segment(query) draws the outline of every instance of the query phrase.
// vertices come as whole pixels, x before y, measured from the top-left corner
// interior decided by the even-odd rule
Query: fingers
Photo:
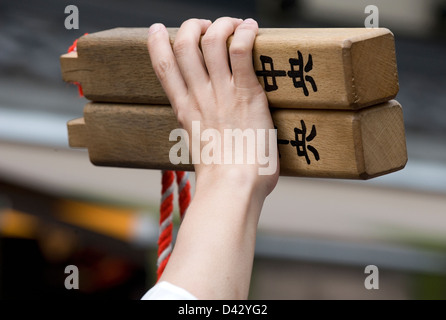
[[[252,19],[246,19],[239,25],[235,31],[234,36],[229,49],[231,66],[232,68],[233,81],[235,86],[241,88],[252,88],[259,85],[259,83],[254,71],[252,53],[254,42],[258,32],[258,23]]]
[[[258,32],[258,23],[251,19],[244,20],[226,17],[217,19],[213,24],[209,20],[191,19],[183,23],[177,34],[174,45],[172,49],[166,28],[161,24],[154,24],[149,28],[148,43],[148,48],[153,67],[175,111],[177,106],[176,101],[183,101],[191,91],[198,97],[203,91],[203,84],[211,81],[213,89],[218,97],[218,92],[224,92],[231,82],[238,88],[253,88],[260,85],[255,74],[252,59],[252,53],[254,42]],[[229,50],[230,64],[228,59],[227,39],[234,34]],[[204,34],[201,41],[201,51],[199,46],[200,38]]]
[[[149,28],[147,45],[153,68],[168,98],[175,112],[177,112],[176,107],[178,101],[187,95],[187,88],[175,58],[170,42],[168,32],[164,25],[160,24],[154,24]]]
[[[203,84],[209,80],[209,78],[201,51],[199,47],[200,38],[206,31],[211,24],[211,21],[207,20],[194,19],[190,19],[184,22],[177,33],[173,47],[175,56],[180,70],[188,89],[197,92]]]
[[[239,19],[224,17],[216,20],[207,30],[201,41],[203,55],[209,75],[211,81],[215,90],[226,86],[226,85],[230,80],[232,75],[230,70],[227,49],[227,40],[234,32],[237,27],[243,20]]]

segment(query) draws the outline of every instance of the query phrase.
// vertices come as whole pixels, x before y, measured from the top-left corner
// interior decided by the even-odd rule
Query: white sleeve
[[[158,283],[147,292],[140,300],[197,300],[197,298],[186,290],[170,283],[165,281],[161,281],[163,282]]]

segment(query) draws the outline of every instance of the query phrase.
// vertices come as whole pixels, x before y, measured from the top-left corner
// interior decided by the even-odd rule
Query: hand
[[[276,136],[270,132],[274,130],[266,96],[254,72],[252,60],[253,44],[258,31],[258,24],[252,19],[244,20],[224,17],[212,23],[208,20],[191,19],[183,23],[177,34],[172,50],[167,31],[162,24],[153,24],[149,30],[148,47],[153,67],[167,95],[180,124],[188,133],[190,140],[189,146],[199,143],[198,163],[194,164],[197,182],[201,181],[203,176],[214,179],[225,177],[254,184],[262,195],[267,196],[276,185],[279,171]],[[213,162],[205,161],[204,157],[210,155],[203,151],[204,144],[199,137],[192,135],[193,121],[199,121],[200,132],[215,133],[207,144],[215,143],[211,154]],[[229,129],[240,129],[238,133],[250,131],[252,139],[240,148],[234,140],[232,148],[225,147],[228,139],[224,132]],[[259,151],[267,158],[268,171],[264,162],[259,161]],[[236,160],[231,157],[241,150],[241,157],[237,158],[242,164],[235,164]],[[230,47],[228,57],[227,41],[234,34]],[[258,136],[262,129],[266,134]],[[220,137],[221,143],[215,144]],[[231,164],[224,164],[229,159]]]
[[[195,194],[180,227],[174,249],[159,281],[167,281],[187,290],[197,297],[205,299],[247,299],[254,253],[257,225],[264,200],[276,185],[279,173],[277,141],[266,96],[254,73],[252,58],[253,44],[258,31],[258,24],[252,19],[219,18],[213,23],[207,20],[192,19],[183,23],[177,34],[172,50],[166,28],[160,24],[152,25],[149,30],[148,47],[153,67],[169,99],[179,122],[194,144],[193,129],[194,121],[199,121],[201,132],[211,132],[214,140],[205,145],[199,144],[200,157],[210,143],[215,143],[216,136],[224,137],[227,129],[251,130],[256,133],[266,130],[273,130],[262,137],[256,134],[254,151],[248,142],[241,152],[246,164],[223,164],[228,152],[241,151],[224,144],[213,145],[212,154],[215,162],[195,163],[196,179]],[[265,164],[258,156],[259,150],[267,155],[273,170],[265,175],[260,174]],[[228,56],[227,40],[234,33]],[[255,159],[251,164],[247,161],[250,157]]]

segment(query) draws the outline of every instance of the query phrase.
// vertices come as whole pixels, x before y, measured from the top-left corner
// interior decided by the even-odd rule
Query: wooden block
[[[271,107],[321,109],[358,109],[387,101],[395,97],[399,88],[393,35],[388,29],[344,28],[336,28],[330,29],[317,28],[313,29],[261,29],[256,39],[253,54],[254,67],[260,82],[264,87]],[[148,28],[117,28],[83,36],[79,39],[76,52],[62,55],[60,59],[63,79],[69,82],[81,82],[86,98],[94,101],[155,104],[168,104],[169,102],[152,68],[146,44]],[[177,29],[168,29],[173,44]]]
[[[278,146],[280,154],[281,175],[332,178],[367,179],[402,169],[407,161],[407,157],[402,109],[397,101],[393,100],[382,104],[357,111],[306,110],[294,109],[271,109],[273,120],[278,130]],[[172,130],[179,127],[170,106],[127,105],[100,103],[88,103],[84,110],[84,120],[75,120],[68,123],[70,144],[74,147],[82,146],[88,148],[91,162],[96,165],[139,168],[185,170],[193,170],[193,166],[189,164],[172,165],[169,159],[169,151],[176,141],[169,141],[169,135]]]

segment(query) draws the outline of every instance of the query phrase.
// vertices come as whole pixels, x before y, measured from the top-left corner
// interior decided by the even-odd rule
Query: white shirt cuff
[[[197,300],[197,298],[186,290],[170,283],[165,281],[163,281],[158,283],[147,292],[140,300]]]

